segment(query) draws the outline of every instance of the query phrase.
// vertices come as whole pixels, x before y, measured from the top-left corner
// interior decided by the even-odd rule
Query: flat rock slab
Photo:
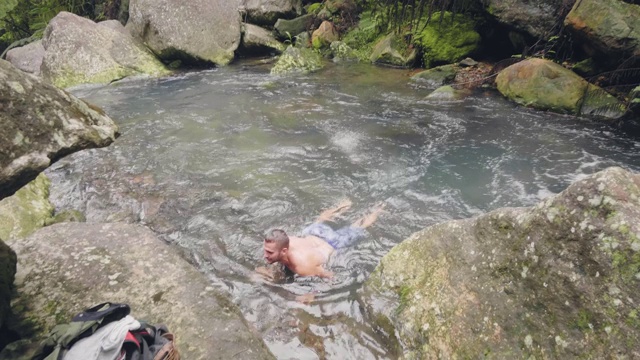
[[[274,359],[262,341],[249,327],[237,308],[222,291],[215,289],[205,277],[179,255],[178,251],[160,240],[148,229],[138,225],[122,224],[96,224],[64,223],[43,228],[25,239],[9,242],[18,255],[18,271],[16,275],[17,298],[13,303],[13,311],[32,322],[20,328],[33,328],[32,336],[36,337],[46,333],[57,323],[69,321],[74,314],[92,305],[106,301],[130,304],[133,317],[155,324],[163,322],[176,337],[177,345],[183,359]]]

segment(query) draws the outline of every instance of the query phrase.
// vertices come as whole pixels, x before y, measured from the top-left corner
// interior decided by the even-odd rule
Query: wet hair
[[[274,243],[278,244],[277,245],[278,249],[288,248],[289,246],[289,238],[285,231],[280,229],[274,229],[269,232],[265,238],[265,242]]]

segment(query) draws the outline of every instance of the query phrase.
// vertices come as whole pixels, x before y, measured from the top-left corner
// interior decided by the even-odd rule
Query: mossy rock
[[[59,223],[68,222],[86,222],[86,218],[84,214],[77,210],[66,210],[58,213],[46,222],[47,226]]]
[[[561,113],[597,115],[608,118],[618,118],[624,113],[624,105],[603,90],[591,84],[573,72],[549,60],[534,58],[521,61],[508,67],[499,73],[496,79],[497,88],[504,96],[520,104],[543,110],[549,110]]]
[[[374,63],[405,67],[411,66],[414,64],[416,57],[416,50],[409,45],[402,36],[392,32],[380,40],[375,46],[370,57],[370,61]]]
[[[363,287],[361,300],[368,318],[376,319],[391,343],[401,343],[403,358],[475,358],[481,355],[494,359],[608,358],[614,353],[623,358],[633,358],[640,342],[640,322],[637,304],[640,300],[640,226],[640,175],[618,168],[609,168],[571,184],[567,189],[529,208],[502,208],[474,218],[437,224],[414,234],[391,250],[382,260]],[[385,324],[385,319],[392,323],[392,328]]]
[[[438,87],[444,85],[453,81],[456,75],[459,68],[458,66],[451,64],[447,65],[444,65],[422,71],[412,76],[411,80],[417,83],[425,85],[431,87]]]
[[[358,54],[351,48],[345,43],[341,41],[335,41],[331,43],[330,48],[333,58],[334,62],[345,61],[358,61],[359,59]]]
[[[292,73],[306,73],[320,70],[323,66],[322,58],[320,54],[310,49],[304,48],[298,48],[289,46],[282,54],[274,66],[271,70],[271,74],[276,75],[280,75]]]
[[[478,50],[480,44],[481,38],[478,32],[474,30],[475,24],[473,20],[461,14],[457,14],[453,15],[448,12],[438,12],[433,14],[431,19],[427,26],[419,33],[415,35],[415,44],[422,49],[424,65],[428,68],[440,64],[448,64],[457,62]]]
[[[49,193],[50,181],[42,172],[37,178],[19,190],[13,195],[0,201],[0,240],[5,240],[21,238],[25,237],[44,226],[52,219],[54,208],[49,199]]]

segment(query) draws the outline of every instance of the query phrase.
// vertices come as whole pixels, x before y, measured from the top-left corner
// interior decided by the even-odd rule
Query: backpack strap
[[[152,360],[180,360],[180,356],[176,348],[173,340],[174,338],[173,334],[167,333],[162,336],[170,340],[164,344],[158,351]]]

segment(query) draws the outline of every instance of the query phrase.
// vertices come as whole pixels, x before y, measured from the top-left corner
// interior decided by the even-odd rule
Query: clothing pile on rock
[[[42,343],[39,351],[31,360],[179,360],[180,356],[175,346],[173,336],[164,325],[154,326],[143,321],[139,321],[130,315],[130,308],[127,304],[102,303],[77,314],[70,323],[57,325]]]

